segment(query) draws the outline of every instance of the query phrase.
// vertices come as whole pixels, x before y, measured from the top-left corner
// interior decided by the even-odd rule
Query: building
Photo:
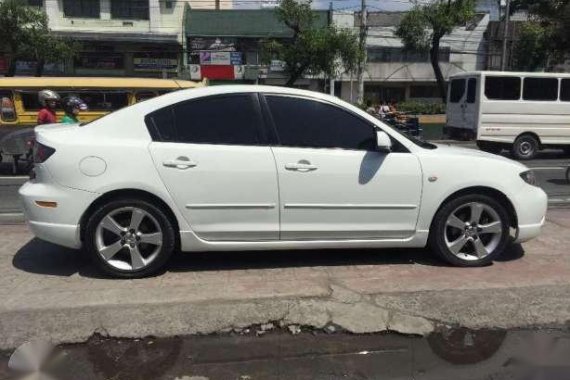
[[[405,50],[401,40],[395,35],[395,31],[405,13],[401,12],[368,12],[368,35],[366,43],[368,60],[364,76],[365,99],[373,102],[394,100],[398,101],[411,100],[437,102],[441,100],[430,61],[428,52],[422,53],[412,52]],[[478,13],[474,19],[466,25],[458,28],[452,33],[441,40],[440,66],[445,78],[457,73],[484,69],[486,62],[486,45],[484,34],[490,19],[490,13]],[[360,25],[360,13],[342,12],[334,12],[333,22],[340,27],[353,29],[356,34]],[[341,82],[340,96],[347,101],[355,101],[357,88],[356,77],[345,74],[336,80]]]
[[[55,34],[79,43],[80,49],[76,57],[68,62],[47,64],[43,75],[114,76],[168,77],[180,75],[183,70],[183,37],[182,27],[186,6],[190,5],[194,8],[231,8],[232,0],[27,0],[29,5],[43,7],[49,18],[49,26]],[[35,69],[35,62],[18,62],[16,75],[31,75]]]
[[[188,57],[190,80],[200,80],[205,77],[215,82],[226,81],[248,83],[260,83],[276,85],[284,85],[287,78],[283,69],[283,63],[279,61],[272,61],[269,65],[262,63],[262,41],[272,39],[287,39],[292,37],[293,31],[276,18],[275,10],[270,9],[197,10],[188,7],[184,27]],[[296,82],[296,86],[315,90],[319,90],[319,80],[315,78],[302,78]],[[315,11],[315,25],[325,27],[329,22],[329,11]]]

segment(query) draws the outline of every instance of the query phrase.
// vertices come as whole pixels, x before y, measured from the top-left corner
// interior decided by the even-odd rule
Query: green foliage
[[[524,43],[528,44],[543,42],[543,44],[536,45],[543,49],[543,45],[551,58],[562,60],[570,51],[570,11],[570,0],[515,0],[512,5],[513,11],[524,10],[528,12],[533,22],[527,29],[521,39],[531,40]]]
[[[56,62],[67,58],[73,56],[75,46],[69,42],[55,37],[50,34],[47,15],[42,10],[32,7],[27,6],[22,0],[6,0],[0,3],[0,35],[3,37],[0,40],[0,48],[10,51],[12,57],[10,67],[6,76],[14,75],[16,59],[30,59],[35,60],[39,63],[37,75],[42,73],[43,65],[46,61]]]
[[[513,50],[513,56],[515,64],[515,69],[521,71],[535,71],[546,67],[550,50],[549,46],[551,39],[549,29],[534,21],[526,23],[521,27],[520,34]]]
[[[314,75],[337,76],[341,70],[349,72],[355,70],[359,59],[361,55],[358,48],[357,36],[349,30],[340,30],[331,25],[324,27],[316,27],[315,22],[315,17],[311,7],[311,2],[298,2],[294,0],[282,0],[277,10],[277,18],[293,31],[293,38],[285,40],[276,40],[264,41],[262,58],[266,63],[271,59],[277,59],[285,62],[285,70],[289,77],[287,85],[293,85],[295,81],[305,75]]]
[[[442,98],[445,102],[446,85],[439,64],[439,49],[441,38],[450,33],[458,26],[464,25],[474,17],[475,13],[475,0],[436,0],[428,4],[422,5],[415,5],[413,9],[404,16],[396,31],[396,35],[401,38],[405,48],[415,51],[424,52],[429,50],[432,65],[438,84]]]
[[[419,114],[426,115],[441,114],[445,114],[446,110],[446,104],[438,102],[432,103],[428,102],[408,101],[404,102],[398,103],[397,107],[398,111],[399,111],[411,114]]]

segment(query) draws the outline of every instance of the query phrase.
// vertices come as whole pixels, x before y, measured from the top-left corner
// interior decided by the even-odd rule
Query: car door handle
[[[163,166],[171,168],[184,169],[192,168],[197,166],[197,163],[192,161],[187,157],[181,156],[174,160],[168,160],[163,162]]]
[[[294,171],[307,172],[317,170],[317,166],[311,164],[307,162],[299,162],[297,163],[290,163],[285,165],[285,169],[288,170]]]

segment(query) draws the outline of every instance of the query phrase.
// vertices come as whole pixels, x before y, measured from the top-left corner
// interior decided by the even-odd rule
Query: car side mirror
[[[382,131],[378,131],[376,132],[377,140],[377,147],[378,151],[388,153],[391,151],[392,146],[392,142],[389,136],[386,132]]]

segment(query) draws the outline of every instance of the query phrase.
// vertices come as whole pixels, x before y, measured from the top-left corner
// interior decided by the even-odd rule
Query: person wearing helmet
[[[69,96],[64,98],[62,102],[63,107],[65,114],[61,122],[67,124],[71,124],[80,123],[77,116],[81,110],[86,110],[87,108],[85,104],[79,97],[75,96]]]
[[[37,125],[55,123],[57,122],[56,113],[55,111],[57,106],[58,101],[60,100],[60,96],[54,91],[45,89],[39,92],[38,95],[39,102],[42,107],[39,112],[37,118]]]

